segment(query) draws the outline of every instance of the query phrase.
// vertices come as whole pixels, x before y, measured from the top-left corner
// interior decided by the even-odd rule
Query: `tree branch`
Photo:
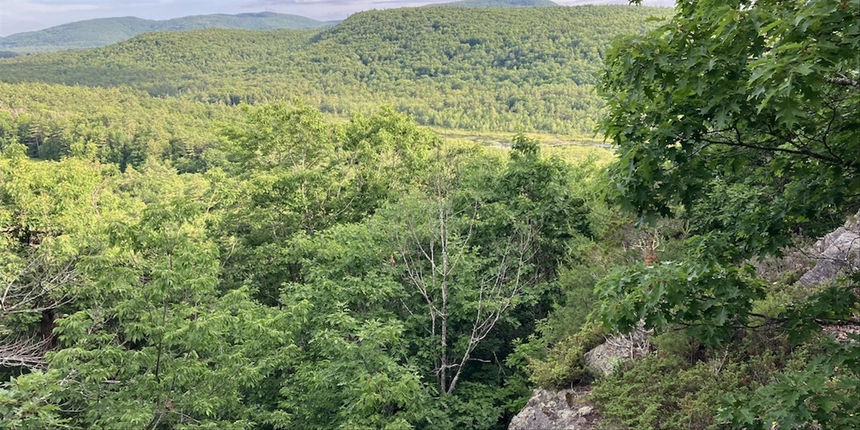
[[[839,78],[831,78],[827,81],[835,85],[853,87],[860,88],[860,81],[856,81],[848,78],[843,75]]]

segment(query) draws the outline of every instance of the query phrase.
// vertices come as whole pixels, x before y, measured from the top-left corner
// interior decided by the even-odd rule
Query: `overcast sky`
[[[231,14],[252,12],[269,11],[301,15],[320,20],[334,20],[343,19],[352,13],[363,10],[422,5],[448,2],[453,0],[0,0],[0,36],[26,31],[39,30],[64,23],[94,18],[107,17],[133,16],[151,19],[166,19],[190,15],[221,13]],[[626,3],[626,0],[607,1],[593,0],[556,0],[556,3],[566,5],[608,3]],[[674,2],[667,0],[645,0],[644,4],[670,6]]]

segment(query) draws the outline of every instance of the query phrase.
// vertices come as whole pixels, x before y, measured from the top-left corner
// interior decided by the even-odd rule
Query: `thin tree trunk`
[[[441,389],[440,396],[444,396],[448,392],[447,385],[447,380],[448,358],[447,354],[448,306],[448,285],[449,267],[448,240],[446,224],[447,220],[444,200],[441,195],[441,184],[438,184],[439,190],[438,204],[439,204],[440,239],[442,262],[441,301],[442,299],[441,312],[441,360],[440,379]]]

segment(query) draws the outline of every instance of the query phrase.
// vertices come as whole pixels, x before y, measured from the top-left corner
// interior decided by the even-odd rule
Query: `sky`
[[[300,15],[320,20],[341,20],[353,13],[364,10],[423,5],[448,2],[453,0],[0,0],[0,37],[20,32],[39,30],[65,23],[95,18],[131,16],[150,19],[167,19],[191,15],[220,13],[231,14],[268,11]],[[626,3],[626,0],[555,0],[558,4],[567,5],[587,4]],[[645,0],[643,4],[671,6],[674,1],[664,0]]]

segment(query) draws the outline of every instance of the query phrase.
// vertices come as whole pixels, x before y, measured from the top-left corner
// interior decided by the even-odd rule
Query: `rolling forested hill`
[[[259,30],[267,30],[287,28],[292,29],[313,29],[327,26],[331,23],[317,21],[306,17],[268,12],[231,15],[219,14],[190,16],[167,20],[150,20],[133,17],[101,18],[70,23],[37,31],[14,34],[0,39],[0,50],[22,53],[47,52],[62,50],[100,47],[123,41],[144,33],[158,31],[182,31],[212,28]]]
[[[420,124],[456,129],[505,132],[521,129],[568,135],[591,135],[602,103],[591,89],[610,41],[618,35],[640,33],[657,25],[649,17],[668,17],[669,9],[620,6],[592,6],[584,7],[467,9],[444,7],[412,8],[358,13],[332,28],[321,30],[283,30],[269,31],[207,30],[177,33],[149,33],[109,47],[0,60],[0,80],[13,83],[30,81],[104,87],[126,85],[158,97],[181,96],[204,102],[235,104],[299,98],[329,113],[344,115],[355,112],[368,113],[381,104],[390,104],[400,111],[413,115]]]
[[[484,8],[537,7],[551,7],[559,5],[549,0],[461,0],[455,2],[439,4],[445,6]]]

